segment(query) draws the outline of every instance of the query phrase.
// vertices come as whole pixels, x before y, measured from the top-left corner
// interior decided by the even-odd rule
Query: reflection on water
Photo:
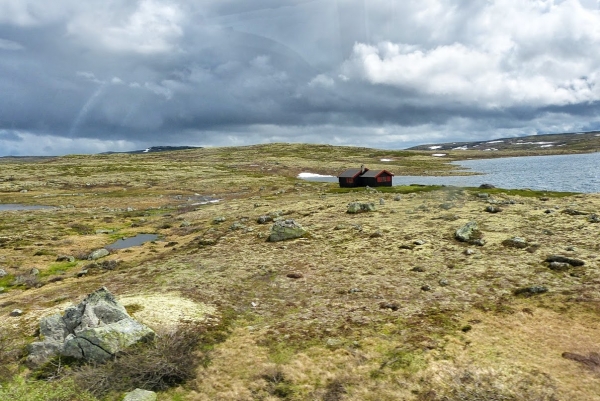
[[[111,250],[124,249],[132,247],[141,245],[146,242],[155,240],[159,238],[159,236],[155,234],[140,234],[133,237],[122,239],[117,240],[117,241],[111,244],[106,246],[105,248]]]

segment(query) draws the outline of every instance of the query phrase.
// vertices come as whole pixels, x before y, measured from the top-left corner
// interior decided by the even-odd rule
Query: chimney
[[[360,169],[360,173],[361,175],[365,173],[365,169],[364,165],[361,165]]]

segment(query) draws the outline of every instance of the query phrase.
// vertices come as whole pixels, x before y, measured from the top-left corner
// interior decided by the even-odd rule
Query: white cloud
[[[403,43],[381,42],[377,45],[356,43],[351,58],[342,65],[342,74],[357,79],[362,79],[376,85],[389,85],[410,89],[421,95],[431,97],[432,103],[448,100],[490,108],[520,106],[534,106],[563,105],[600,100],[600,12],[584,8],[577,0],[547,1],[496,0],[477,10],[462,29],[469,32],[468,36],[455,35],[458,41],[449,44]],[[443,1],[425,1],[430,6],[416,13],[416,21],[440,21],[432,25],[430,38],[447,38],[450,27],[456,28],[463,15],[444,6]]]
[[[161,53],[173,50],[177,47],[177,41],[183,34],[182,22],[184,21],[184,15],[182,9],[175,3],[167,1],[151,0],[142,0],[137,3],[135,8],[131,9],[131,6],[115,7],[109,3],[99,5],[95,12],[83,12],[73,17],[67,27],[69,33],[75,37],[84,39],[90,45],[97,43],[106,49],[113,51],[130,52],[145,54]]]

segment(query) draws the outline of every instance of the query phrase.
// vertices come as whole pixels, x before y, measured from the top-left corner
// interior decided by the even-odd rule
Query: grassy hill
[[[600,400],[598,349],[600,292],[598,224],[590,216],[600,211],[600,195],[468,188],[394,187],[384,190],[340,190],[336,184],[301,181],[295,178],[300,171],[334,175],[348,167],[386,168],[396,174],[451,174],[455,167],[425,151],[393,151],[320,145],[276,144],[229,148],[210,148],[161,153],[70,156],[27,161],[0,159],[0,203],[50,205],[56,209],[0,212],[0,268],[8,274],[0,279],[0,399],[49,399],[117,399],[136,382],[113,378],[129,376],[137,365],[153,378],[170,362],[188,365],[190,371],[163,386],[149,379],[146,386],[159,390],[158,400],[578,400]],[[105,285],[135,317],[159,332],[163,346],[132,350],[119,364],[93,367],[58,361],[40,371],[31,371],[22,364],[23,346],[35,339],[39,318],[60,311]],[[272,223],[258,224],[259,216],[294,220],[309,232],[303,238],[281,242],[267,242]],[[161,239],[115,252],[94,263],[84,259],[91,251],[139,233],[157,233]],[[455,230],[476,220],[484,246],[456,241]],[[585,261],[584,266],[550,266],[545,260],[552,254]],[[375,203],[376,212],[346,214],[348,202]],[[56,262],[60,255],[74,256],[74,261]],[[500,213],[485,212],[489,206],[500,207]],[[24,311],[21,316],[8,316],[15,308]],[[176,353],[196,356],[184,360]],[[151,355],[155,362],[142,364]]]

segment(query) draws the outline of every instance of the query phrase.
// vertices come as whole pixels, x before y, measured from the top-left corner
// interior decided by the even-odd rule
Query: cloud
[[[219,145],[260,143],[268,141],[300,141],[385,147],[404,147],[428,141],[484,139],[505,135],[600,129],[600,12],[596,0],[492,0],[488,1],[410,0],[400,2],[385,0],[253,0],[140,0],[82,1],[0,0],[0,130],[30,136],[18,149],[5,138],[0,138],[0,155],[13,151],[38,153],[37,138],[56,138],[50,149],[58,153],[104,149],[104,145],[144,147],[161,144]]]
[[[14,51],[19,50],[23,50],[24,48],[22,45],[16,42],[10,40],[2,39],[0,37],[0,50],[10,50]]]

